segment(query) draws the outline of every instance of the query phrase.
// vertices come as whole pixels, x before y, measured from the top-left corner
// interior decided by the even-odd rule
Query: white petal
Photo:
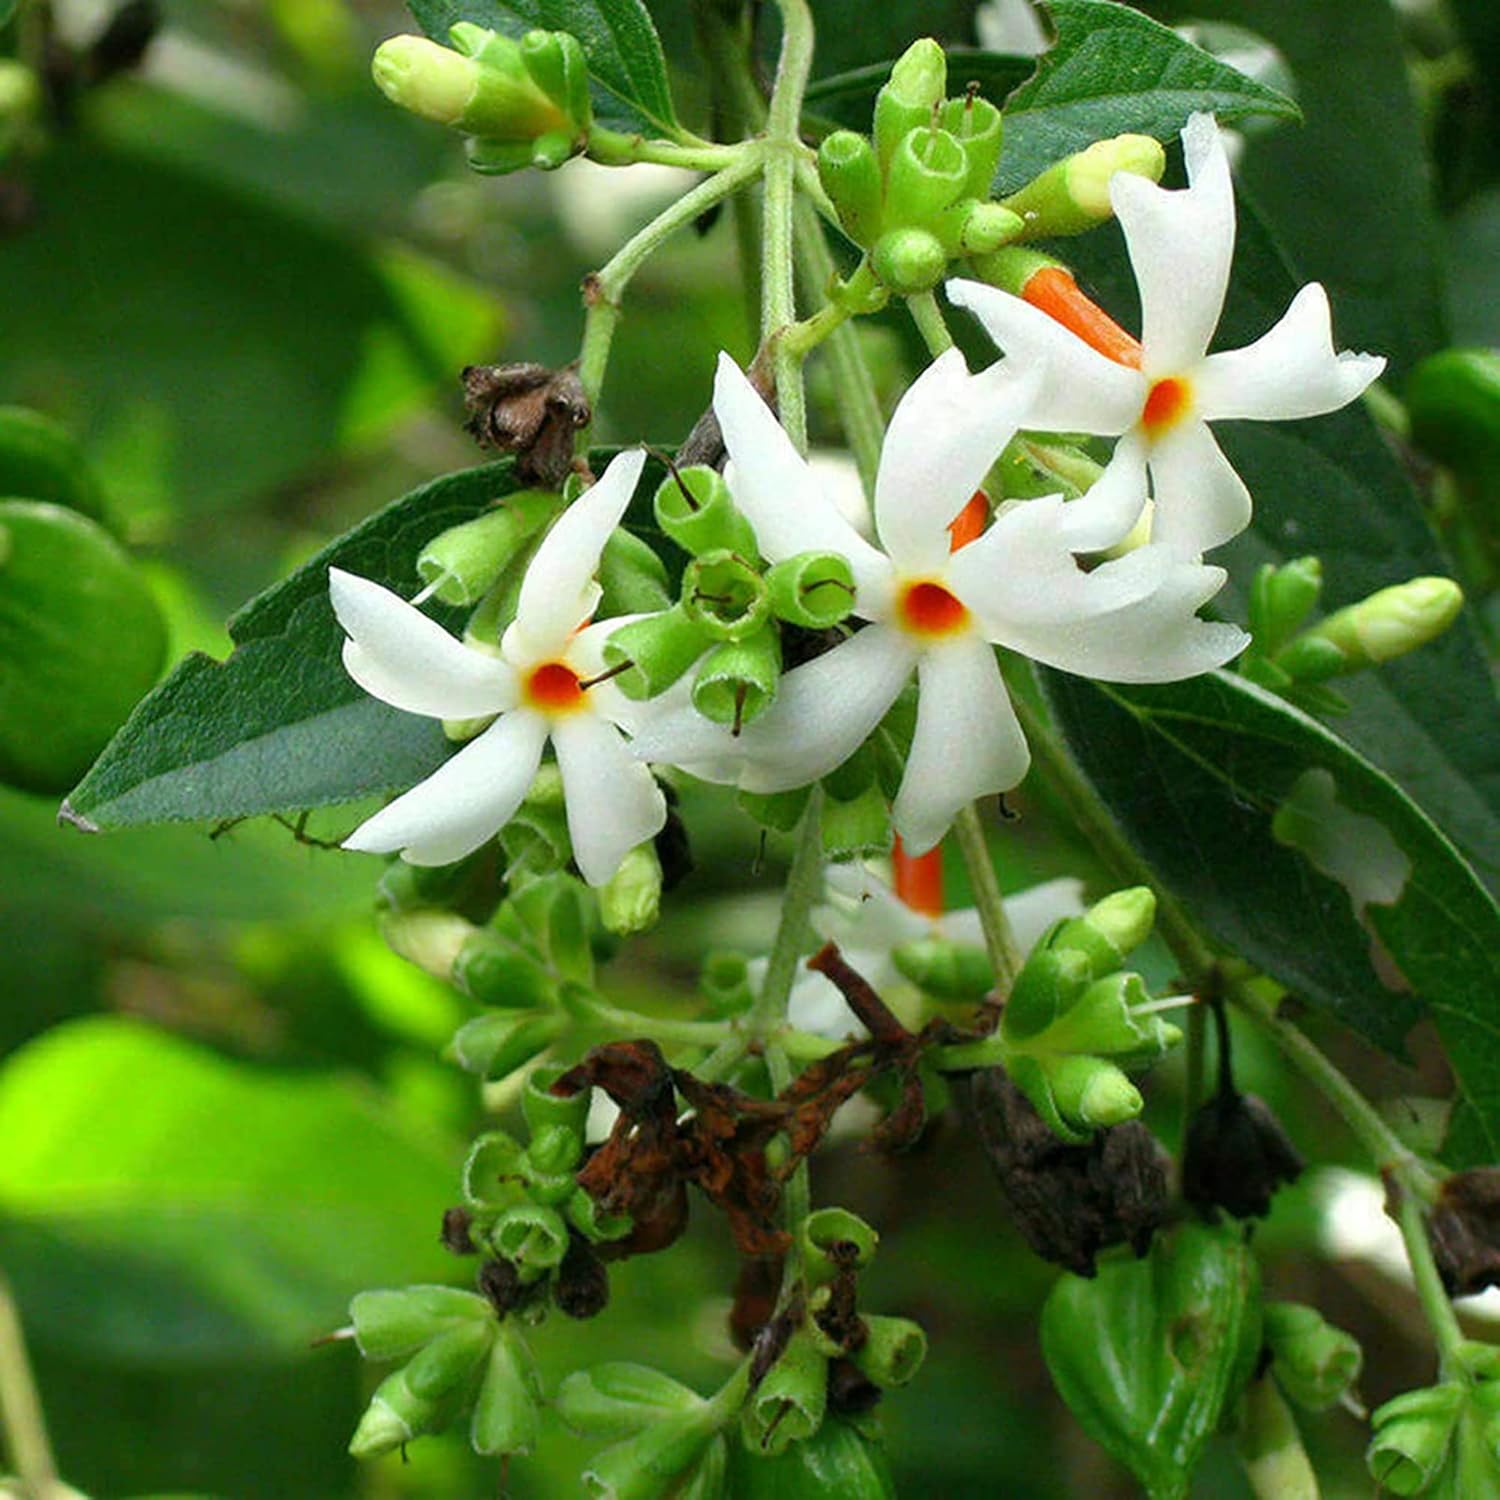
[[[560,653],[569,636],[592,611],[598,601],[598,589],[593,580],[605,542],[623,516],[639,480],[646,456],[642,450],[619,453],[596,483],[563,512],[547,534],[527,568],[518,596],[516,620],[507,632],[509,650],[543,657]]]
[[[380,585],[335,568],[329,573],[332,607],[348,636],[342,656],[348,673],[366,692],[402,710],[439,718],[479,717],[513,706],[518,690],[514,671],[497,657],[469,648],[420,611]]]
[[[715,384],[714,407],[732,466],[725,473],[736,504],[753,525],[761,552],[772,563],[807,550],[826,550],[844,555],[852,565],[862,608],[888,591],[889,565],[884,557],[857,533],[814,481],[810,469],[760,396],[728,355],[720,354]]]
[[[841,765],[876,727],[910,677],[919,654],[904,635],[893,627],[872,624],[832,650],[784,675],[773,705],[741,734],[747,760],[738,784],[753,792],[770,793],[807,785]]]
[[[884,548],[903,572],[925,572],[942,567],[950,550],[949,526],[967,503],[1028,412],[1039,385],[1035,375],[1017,376],[1006,360],[979,377],[969,375],[962,353],[955,348],[943,353],[915,381],[895,409],[884,441],[875,488],[876,525]]]
[[[990,646],[974,635],[926,650],[921,661],[916,729],[903,780],[893,807],[893,824],[911,854],[921,854],[939,841],[960,809],[982,795],[1009,790],[1023,779],[1031,758]]]
[[[1253,504],[1248,489],[1230,464],[1204,421],[1189,419],[1153,444],[1148,458],[1154,501],[1151,542],[1168,547],[1184,558],[1194,558],[1239,534],[1250,522]]]
[[[836,986],[822,974],[801,969],[794,981],[787,1001],[787,1020],[794,1029],[834,1040],[865,1036],[865,1030]]]
[[[1194,114],[1182,133],[1190,187],[1182,190],[1165,190],[1144,177],[1118,172],[1110,183],[1111,202],[1125,234],[1142,304],[1143,371],[1151,378],[1182,373],[1203,357],[1218,322],[1228,281],[1235,236],[1235,207],[1230,170],[1216,123],[1210,114]]]
[[[1146,450],[1142,439],[1136,433],[1128,433],[1120,440],[1106,470],[1083,495],[1064,506],[1059,517],[1059,533],[1070,550],[1081,552],[1103,551],[1121,541],[1134,527],[1147,500]]]
[[[1028,429],[1050,432],[1082,432],[1103,435],[1120,435],[1136,422],[1142,411],[1149,386],[1139,371],[1106,358],[1045,313],[1013,295],[975,281],[955,280],[946,283],[949,300],[972,311],[997,345],[1022,369],[1037,373],[1041,381],[1023,423]]]
[[[1013,624],[1003,643],[1039,662],[1084,676],[1116,682],[1154,682],[1180,680],[1221,665],[1243,649],[1249,638],[1235,626],[1198,620],[1196,610],[1223,586],[1225,570],[1186,560],[1166,548],[1152,544],[1099,567],[1086,577],[1090,586],[1097,582],[1103,607],[1091,611],[1089,589],[1082,593],[1080,611],[1070,620]]]
[[[629,850],[659,832],[666,820],[665,798],[646,765],[634,758],[617,729],[593,713],[579,711],[553,723],[552,739],[564,785],[567,819],[574,855],[582,874],[591,885],[602,885],[610,879]]]
[[[1359,396],[1384,371],[1385,359],[1370,354],[1334,351],[1328,297],[1320,283],[1303,286],[1277,324],[1259,339],[1244,348],[1210,355],[1193,378],[1194,394],[1204,419],[1233,418],[1280,420],[1310,417],[1339,409]]]
[[[494,724],[444,763],[437,771],[361,825],[343,844],[346,849],[383,853],[400,850],[407,861],[421,866],[454,863],[482,845],[510,820],[534,780],[546,736],[546,720],[527,708],[504,713]]]

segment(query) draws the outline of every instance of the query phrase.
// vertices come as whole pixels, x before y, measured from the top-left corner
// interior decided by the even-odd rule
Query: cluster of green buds
[[[1302,557],[1282,565],[1264,564],[1258,571],[1251,589],[1249,614],[1253,645],[1241,660],[1241,672],[1250,679],[1315,712],[1341,712],[1348,706],[1339,694],[1325,686],[1328,680],[1394,659],[1423,646],[1448,629],[1461,611],[1464,597],[1457,583],[1445,577],[1419,577],[1381,590],[1331,614],[1305,630],[1301,628],[1317,604],[1322,588],[1322,568],[1317,557]]]
[[[1468,1341],[1460,1346],[1450,1377],[1435,1385],[1403,1393],[1378,1408],[1372,1415],[1373,1435],[1365,1455],[1368,1469],[1384,1491],[1397,1496],[1427,1495],[1451,1500],[1500,1492],[1500,1348]]]
[[[541,1426],[540,1383],[531,1355],[511,1319],[502,1321],[487,1297],[455,1288],[431,1285],[360,1293],[352,1301],[350,1311],[355,1341],[366,1359],[403,1363],[378,1386],[352,1437],[348,1450],[357,1458],[372,1458],[399,1448],[418,1437],[443,1431],[468,1415],[472,1445],[481,1454],[493,1455],[530,1452]]]
[[[1035,946],[1016,980],[994,1038],[946,1050],[945,1069],[1000,1063],[1055,1134],[1068,1143],[1086,1142],[1095,1130],[1136,1118],[1144,1102],[1125,1070],[1150,1065],[1181,1039],[1180,1029],[1155,1014],[1141,975],[1121,970],[1126,957],[1149,936],[1155,916],[1155,899],[1149,888],[1136,887],[1111,894],[1082,916],[1061,921]]]
[[[507,173],[527,167],[556,168],[585,149],[593,119],[586,60],[579,40],[565,32],[531,30],[518,40],[467,21],[450,28],[451,49],[418,36],[404,35],[388,40],[376,50],[372,69],[377,86],[397,105],[469,135],[469,162],[476,171],[489,174]]]

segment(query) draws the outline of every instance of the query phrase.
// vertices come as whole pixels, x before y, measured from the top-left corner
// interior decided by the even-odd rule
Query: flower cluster
[[[1228,165],[1213,118],[1200,114],[1183,131],[1190,186],[1169,192],[1143,176],[1118,171],[1108,184],[1142,292],[1143,336],[1068,327],[1030,295],[957,280],[949,298],[977,314],[1006,357],[976,374],[956,349],[943,354],[913,383],[891,419],[874,487],[874,542],[842,516],[759,394],[728,356],[721,356],[713,403],[729,460],[724,479],[742,522],[731,564],[746,576],[813,555],[847,562],[850,615],[832,643],[779,676],[777,651],[752,714],[704,711],[705,693],[681,677],[651,698],[633,698],[643,674],[624,677],[634,615],[591,621],[601,593],[592,578],[641,474],[644,454],[624,454],[555,521],[526,568],[511,620],[497,640],[462,643],[385,588],[335,570],[330,581],[350,674],[370,693],[399,708],[448,720],[494,716],[490,725],[431,776],[358,828],[347,846],[434,865],[459,859],[493,836],[521,805],[550,739],[564,784],[574,859],[590,884],[606,883],[629,850],[663,828],[666,804],[648,765],[668,765],[760,795],[792,791],[839,771],[884,722],[915,675],[917,709],[903,768],[890,782],[892,825],[913,854],[933,847],[969,801],[1016,786],[1030,759],[994,647],[1085,677],[1122,682],[1170,682],[1225,664],[1247,644],[1243,631],[1196,615],[1226,579],[1200,556],[1246,526],[1251,499],[1206,426],[1212,418],[1313,416],[1352,401],[1382,370],[1380,359],[1333,351],[1326,294],[1307,286],[1272,331],[1245,350],[1206,354],[1226,288],[1235,229]],[[1079,500],[1051,495],[973,511],[989,469],[1021,430],[1119,435],[1115,458]],[[1151,541],[1106,562],[1079,558],[1121,544],[1150,501],[1155,509]]]

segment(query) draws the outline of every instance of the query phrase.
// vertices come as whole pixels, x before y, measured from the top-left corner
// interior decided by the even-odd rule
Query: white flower
[[[1190,186],[1171,192],[1138,175],[1116,173],[1110,184],[1111,202],[1125,234],[1143,308],[1138,367],[1107,357],[1035,306],[995,288],[962,279],[947,283],[950,300],[971,310],[1012,361],[1044,370],[1044,386],[1025,425],[1036,430],[1123,436],[1104,480],[1066,512],[1074,546],[1093,551],[1116,543],[1134,524],[1149,468],[1154,504],[1152,539],[1192,558],[1234,536],[1249,523],[1251,496],[1206,425],[1217,419],[1284,420],[1328,413],[1353,401],[1382,373],[1385,361],[1369,354],[1334,351],[1327,294],[1317,282],[1302,287],[1277,325],[1245,349],[1206,354],[1222,309],[1235,242],[1235,206],[1228,162],[1213,116],[1195,113],[1182,133]]]
[[[921,682],[916,730],[892,820],[910,852],[920,853],[938,841],[960,808],[979,796],[1015,787],[1027,770],[1029,754],[990,645],[997,643],[1064,670],[1115,681],[1164,681],[1194,675],[1233,657],[1247,640],[1235,627],[1197,621],[1193,611],[1221,587],[1225,574],[1150,546],[1087,573],[1078,567],[1060,527],[1065,503],[1055,495],[1004,508],[983,535],[951,556],[949,527],[1029,408],[1034,382],[997,369],[972,377],[955,349],[936,360],[911,387],[892,418],[877,475],[874,512],[886,553],[860,538],[814,484],[806,463],[731,359],[720,357],[714,404],[732,464],[727,477],[736,502],[755,528],[762,553],[773,562],[811,548],[848,557],[856,582],[854,614],[871,623],[831,650],[783,676],[775,702],[736,738],[679,700],[643,730],[635,753],[760,793],[809,784],[841,764],[877,726],[915,670]]]
[[[330,589],[334,610],[348,637],[342,654],[346,670],[368,693],[405,711],[448,720],[496,715],[493,723],[425,780],[358,827],[343,847],[370,852],[400,851],[414,865],[453,863],[480,846],[508,822],[529,790],[550,737],[563,781],[569,830],[577,865],[591,885],[608,881],[629,849],[661,830],[667,816],[663,796],[646,766],[630,754],[619,728],[632,728],[640,711],[610,682],[589,682],[603,672],[602,645],[621,619],[585,625],[601,595],[593,579],[603,545],[625,511],[644,464],[644,453],[618,455],[600,480],[563,513],[534,555],[520,587],[516,617],[505,633],[497,655],[464,645],[411,605],[371,581],[331,568]]]

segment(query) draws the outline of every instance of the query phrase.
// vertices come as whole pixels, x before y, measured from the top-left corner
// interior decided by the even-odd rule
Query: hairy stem
[[[907,305],[912,318],[933,356],[937,357],[952,347],[954,342],[933,292],[929,291],[908,296]]]
[[[976,805],[971,803],[958,814],[954,827],[966,864],[976,908],[979,914],[988,956],[995,975],[997,988],[1002,997],[1009,993],[1020,970],[1022,959],[1005,907]]]
[[[1463,1373],[1465,1366],[1459,1355],[1459,1347],[1464,1340],[1454,1309],[1443,1285],[1431,1252],[1419,1199],[1412,1192],[1403,1191],[1395,1216],[1401,1231],[1412,1273],[1416,1292],[1439,1353],[1440,1377],[1447,1378]]]
[[[799,956],[809,934],[809,914],[820,893],[822,870],[822,789],[814,787],[799,825],[795,849],[784,892],[778,925],[760,993],[747,1017],[747,1029],[755,1037],[766,1037],[783,1022]]]

